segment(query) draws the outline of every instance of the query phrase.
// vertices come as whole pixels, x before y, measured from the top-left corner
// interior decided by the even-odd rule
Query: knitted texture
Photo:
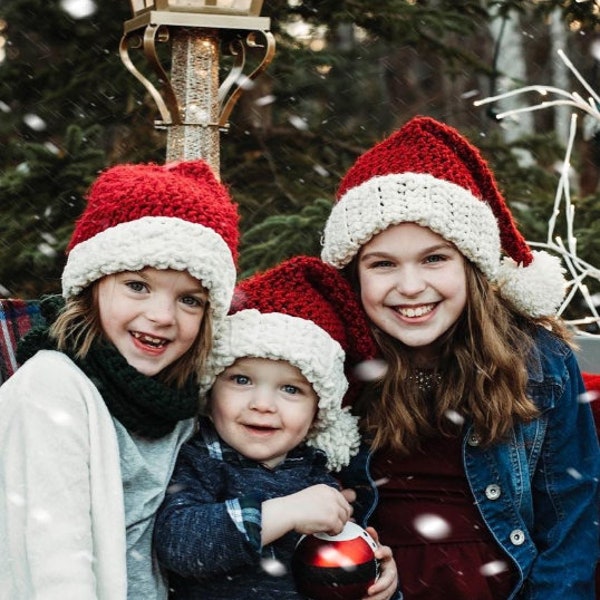
[[[163,269],[186,270],[207,288],[211,305],[217,317],[224,316],[228,309],[235,284],[239,237],[237,209],[224,186],[218,181],[207,164],[198,160],[163,166],[152,164],[115,166],[101,174],[89,190],[86,209],[77,222],[67,250],[68,256],[62,279],[64,297],[69,297],[77,294],[89,284],[106,275],[126,271],[136,271],[148,267]]]
[[[533,317],[555,313],[564,296],[565,284],[559,259],[541,252],[533,253],[518,229],[491,171],[478,150],[454,129],[427,117],[415,117],[391,136],[360,156],[340,183],[336,201],[325,227],[322,259],[340,269],[347,264],[371,238],[390,226],[406,222],[413,222],[429,228],[451,242],[493,282],[499,284],[501,293],[512,301],[519,310]],[[505,268],[502,264],[502,250],[512,265]],[[543,253],[544,259],[536,260]]]
[[[287,361],[298,368],[312,385],[319,399],[317,416],[307,438],[307,443],[324,451],[327,455],[329,469],[336,470],[346,465],[358,449],[359,439],[357,419],[341,404],[349,385],[343,369],[351,367],[345,361],[347,351],[352,364],[376,357],[376,347],[363,313],[348,284],[341,274],[315,257],[295,257],[270,270],[241,282],[236,289],[231,313],[216,336],[207,374],[202,381],[203,391],[209,389],[217,375],[241,357],[255,357]]]
[[[297,256],[281,263],[276,267],[240,282],[236,287],[231,307],[231,313],[247,308],[255,308],[263,312],[279,312],[308,319],[326,331],[345,350],[347,375],[360,363],[378,357],[378,349],[371,332],[367,318],[356,294],[344,276],[337,270],[316,257],[306,256]]]
[[[344,353],[340,345],[323,330],[311,321],[276,312],[264,314],[254,309],[246,309],[227,317],[216,337],[211,358],[207,366],[211,373],[203,382],[202,388],[210,388],[216,376],[240,358],[251,357],[286,361],[299,369],[312,386],[318,398],[318,415],[308,435],[307,442],[327,452],[329,468],[338,469],[348,464],[351,454],[357,452],[359,441],[356,418],[340,408],[342,399],[348,386],[344,373]]]

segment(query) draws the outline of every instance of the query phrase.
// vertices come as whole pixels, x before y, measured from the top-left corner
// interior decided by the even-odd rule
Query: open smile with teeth
[[[433,303],[429,304],[411,307],[397,307],[396,310],[401,316],[408,318],[412,318],[421,317],[433,311],[437,304]]]
[[[169,343],[168,339],[150,336],[142,333],[133,331],[131,335],[143,344],[158,348],[162,347]]]

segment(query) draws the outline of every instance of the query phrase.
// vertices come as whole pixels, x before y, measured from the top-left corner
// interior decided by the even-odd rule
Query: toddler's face
[[[420,353],[424,359],[435,357],[435,343],[458,319],[465,307],[467,298],[467,288],[464,258],[454,245],[429,229],[413,223],[404,223],[392,226],[375,236],[361,248],[358,260],[358,272],[363,306],[371,321],[383,331]]]
[[[124,272],[103,277],[97,285],[96,292],[101,324],[104,334],[116,347],[130,365],[145,375],[154,376],[187,352],[196,340],[205,311],[208,294],[201,283],[186,272],[147,268],[137,272]]]
[[[304,440],[316,415],[318,399],[312,387],[300,370],[285,361],[260,358],[241,358],[219,375],[211,391],[210,414],[217,430],[226,443],[245,456],[272,468],[284,459],[288,452]]]

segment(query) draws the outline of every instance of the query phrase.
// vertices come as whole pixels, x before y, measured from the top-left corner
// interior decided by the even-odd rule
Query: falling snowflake
[[[571,467],[567,469],[567,474],[577,480],[581,480],[582,478],[582,474],[576,469],[572,467]]]
[[[432,514],[422,514],[413,520],[413,526],[421,536],[431,540],[439,540],[448,537],[451,532],[451,526],[447,521],[438,515]]]
[[[386,363],[382,360],[378,359],[363,361],[355,366],[354,373],[357,378],[362,381],[373,381],[382,378],[385,374],[387,367]]]
[[[261,560],[261,566],[264,571],[270,575],[280,577],[285,575],[287,571],[286,567],[282,562],[272,558],[265,558]]]
[[[447,419],[451,421],[453,423],[458,425],[462,425],[463,424],[465,420],[463,416],[458,413],[457,411],[450,409],[449,409],[444,413]]]
[[[494,576],[500,573],[504,572],[508,570],[508,566],[506,562],[500,560],[496,560],[485,564],[481,566],[480,571],[482,575],[487,577]]]

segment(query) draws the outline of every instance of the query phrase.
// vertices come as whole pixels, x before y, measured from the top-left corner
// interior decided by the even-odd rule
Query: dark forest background
[[[277,48],[274,60],[253,89],[244,95],[233,111],[229,130],[221,135],[221,175],[243,213],[240,277],[270,266],[293,254],[318,254],[320,235],[339,181],[356,157],[416,114],[430,115],[457,127],[482,149],[492,166],[528,240],[544,241],[558,179],[555,164],[563,158],[566,140],[551,109],[533,113],[535,127],[508,141],[501,123],[494,118],[494,107],[473,107],[473,100],[496,93],[508,76],[499,69],[502,25],[508,23],[522,35],[524,80],[509,82],[513,86],[551,83],[556,57],[552,21],[558,19],[565,52],[594,89],[600,89],[597,52],[599,19],[599,2],[552,1],[364,0],[265,0],[262,15],[270,17]],[[99,1],[90,16],[75,18],[60,0],[0,0],[0,296],[34,298],[59,289],[65,249],[74,220],[83,209],[85,191],[101,169],[116,163],[136,161],[165,161],[165,134],[152,127],[158,111],[144,89],[124,68],[117,53],[124,22],[132,16],[126,0]],[[600,266],[600,199],[597,187],[600,145],[579,135],[573,159],[573,200],[577,206],[578,255]],[[519,158],[525,150],[534,159],[526,165]],[[259,100],[272,95],[270,104]]]

